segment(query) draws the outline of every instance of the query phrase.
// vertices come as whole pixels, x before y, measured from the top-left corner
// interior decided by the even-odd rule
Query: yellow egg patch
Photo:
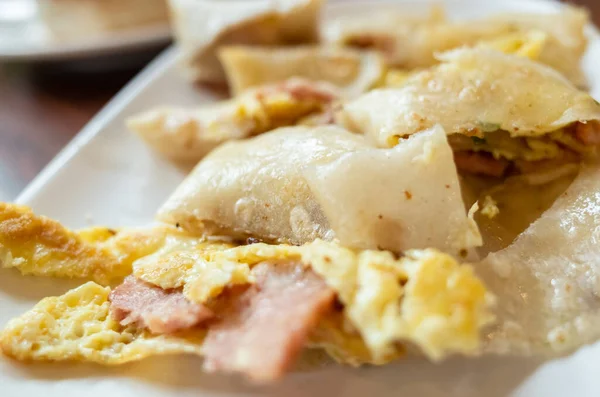
[[[65,227],[58,222],[35,214],[27,207],[14,204],[0,203],[0,266],[7,268],[15,268],[25,275],[89,279],[105,286],[132,273],[132,263],[136,260],[162,249],[169,250],[198,244],[203,238],[193,237],[176,228],[168,226],[159,226],[151,228],[114,230],[109,228],[97,227],[77,231],[73,231]]]
[[[201,345],[204,335],[203,330],[192,330],[185,333],[157,336],[130,328],[123,328],[110,317],[108,296],[111,288],[101,286],[91,281],[59,297],[51,297],[43,299],[33,309],[19,317],[10,321],[0,335],[0,347],[3,353],[18,360],[58,361],[69,360],[85,361],[108,365],[115,365],[140,360],[149,356],[182,353],[201,354]]]

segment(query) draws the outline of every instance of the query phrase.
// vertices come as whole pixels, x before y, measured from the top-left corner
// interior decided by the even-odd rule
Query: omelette
[[[240,372],[257,382],[271,381],[289,371],[302,347],[323,348],[340,361],[354,365],[367,363],[382,364],[403,355],[402,343],[417,345],[430,359],[439,360],[452,353],[474,354],[480,346],[480,330],[492,321],[493,298],[474,274],[472,268],[435,249],[409,250],[401,256],[385,251],[348,249],[336,243],[318,240],[299,246],[256,243],[243,244],[215,238],[196,238],[178,229],[159,225],[144,230],[144,236],[156,238],[142,253],[136,245],[140,240],[127,238],[132,231],[126,229],[91,239],[88,231],[74,232],[49,219],[35,215],[26,207],[2,203],[0,207],[0,247],[2,251],[2,266],[17,269],[27,275],[93,279],[61,296],[45,298],[29,311],[8,323],[0,335],[0,347],[5,354],[16,359],[49,361],[76,360],[115,365],[157,355],[179,353],[196,354],[205,357],[204,370],[211,372]],[[89,258],[96,250],[105,251],[104,256],[90,263]],[[25,246],[18,236],[32,241],[32,246]],[[112,288],[106,281],[119,280]],[[271,353],[264,355],[266,345]]]

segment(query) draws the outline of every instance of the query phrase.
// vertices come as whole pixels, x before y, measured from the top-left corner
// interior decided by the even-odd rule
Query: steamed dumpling
[[[230,140],[246,138],[280,127],[308,121],[307,117],[316,122],[329,123],[328,118],[332,117],[330,111],[334,103],[341,95],[336,87],[324,82],[318,82],[295,78],[249,90],[232,99],[195,108],[163,107],[152,109],[127,120],[127,126],[156,151],[174,162],[185,165],[194,165],[208,153],[220,144]]]
[[[438,128],[417,135],[392,149],[377,149],[370,146],[365,138],[334,126],[312,128],[300,127],[281,129],[245,141],[231,142],[215,150],[201,162],[163,206],[159,213],[159,219],[195,232],[234,235],[295,244],[301,244],[319,238],[327,240],[338,239],[342,244],[358,248],[381,248],[398,252],[411,248],[434,247],[458,255],[468,255],[467,249],[480,244],[479,232],[465,212],[451,152],[442,129]]]
[[[361,51],[349,49],[308,46],[289,48],[277,48],[239,46],[223,48],[220,52],[220,58],[226,73],[230,89],[235,95],[249,88],[281,81],[294,77],[300,77],[316,81],[324,81],[335,85],[343,89],[345,96],[356,96],[367,91],[372,88],[383,78],[386,67],[384,60],[379,54],[371,51]]]
[[[167,201],[159,212],[159,219],[195,232],[247,235],[269,241],[274,240],[299,244],[312,241],[316,238],[333,239],[333,233],[322,210],[312,194],[303,173],[306,167],[321,162],[328,162],[366,146],[364,138],[347,132],[339,127],[324,127],[313,130],[307,127],[296,127],[276,130],[248,140],[229,142],[216,149],[201,161]]]
[[[585,79],[580,64],[587,45],[584,29],[589,20],[587,13],[582,9],[574,7],[566,7],[560,12],[551,14],[509,13],[469,21],[448,21],[440,11],[435,9],[428,15],[413,15],[396,9],[386,10],[385,14],[380,11],[369,14],[350,15],[327,22],[324,30],[325,42],[359,48],[379,50],[391,65],[408,69],[428,67],[437,63],[436,53],[450,50],[465,46],[474,46],[508,38],[516,34],[525,35],[536,32],[546,36],[539,55],[539,61],[548,65],[560,72],[575,84],[581,86],[585,85]]]
[[[342,114],[342,121],[353,130],[367,134],[379,147],[392,147],[400,139],[440,123],[449,135],[449,141],[456,154],[458,167],[462,170],[502,177],[512,163],[521,173],[542,166],[542,161],[553,160],[552,164],[574,162],[595,152],[600,140],[598,124],[600,117],[600,105],[586,92],[579,90],[561,75],[550,68],[522,57],[504,54],[490,49],[458,49],[439,56],[443,64],[412,76],[400,88],[375,90],[345,105]]]
[[[243,1],[191,0],[170,0],[174,33],[183,53],[186,72],[192,79],[205,82],[222,83],[226,81],[222,67],[216,54],[220,46],[233,44],[254,45],[281,45],[311,43],[318,41],[318,18],[322,0],[265,0]]]

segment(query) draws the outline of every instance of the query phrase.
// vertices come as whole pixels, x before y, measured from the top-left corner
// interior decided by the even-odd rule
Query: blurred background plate
[[[55,36],[43,17],[38,1],[34,0],[0,0],[0,61],[31,61],[78,60],[111,55],[129,54],[140,51],[142,52],[165,45],[171,40],[170,30],[167,22],[135,26],[95,35],[81,35],[59,38]]]

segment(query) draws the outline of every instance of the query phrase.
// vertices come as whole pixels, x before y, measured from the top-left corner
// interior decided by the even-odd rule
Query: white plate
[[[543,363],[520,358],[451,359],[440,364],[433,364],[418,358],[410,358],[382,368],[351,369],[336,366],[308,373],[295,373],[276,386],[259,388],[246,386],[239,378],[203,375],[200,370],[200,359],[193,357],[156,358],[116,368],[103,368],[91,365],[63,364],[23,365],[0,358],[1,397],[60,396],[213,396],[217,395],[326,396],[504,396],[600,396],[600,344],[583,348],[570,357]],[[160,104],[189,105],[214,99],[214,95],[193,87],[182,79],[175,68],[175,50],[169,50],[152,64],[111,102],[21,195],[18,201],[30,205],[38,212],[58,219],[75,228],[93,223],[111,225],[142,225],[150,222],[156,209],[184,176],[179,170],[155,156],[122,126],[124,119],[134,113]],[[0,271],[0,324],[28,309],[43,296],[59,294],[78,283],[22,277],[11,271]],[[507,9],[526,11],[550,11],[560,7],[554,3],[519,0],[488,3],[474,1],[450,3],[451,15],[470,17]],[[586,70],[592,73],[600,58],[600,36],[593,30],[589,55],[586,59]],[[600,92],[600,74],[588,74],[595,93]],[[364,4],[334,7],[337,13],[342,9],[364,10]],[[412,7],[425,7],[425,2],[410,2]]]
[[[168,43],[171,37],[170,29],[167,23],[163,23],[144,27],[137,27],[92,38],[58,41],[53,38],[39,15],[36,0],[0,0],[0,61],[18,61],[63,60],[79,59],[102,55],[121,53],[127,51],[140,50]]]

